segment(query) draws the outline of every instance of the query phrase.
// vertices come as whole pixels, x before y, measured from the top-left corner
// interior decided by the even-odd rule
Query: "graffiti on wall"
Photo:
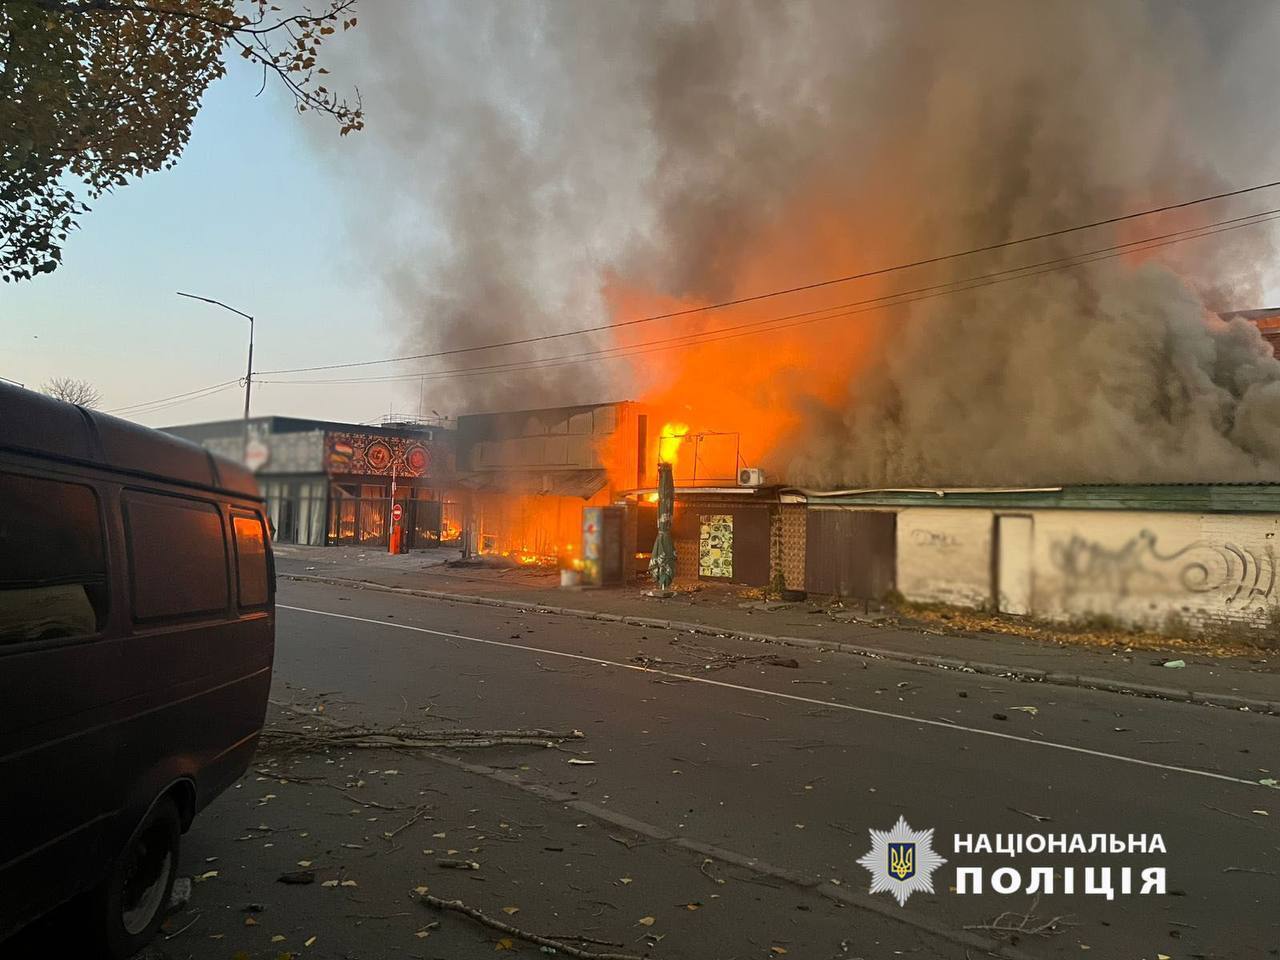
[[[733,519],[732,515],[700,515],[699,553],[699,577],[733,578]]]
[[[1121,599],[1137,594],[1180,588],[1190,594],[1217,594],[1230,606],[1245,610],[1269,604],[1275,592],[1277,571],[1275,552],[1270,541],[1260,550],[1231,543],[1214,543],[1200,539],[1168,553],[1161,551],[1156,534],[1145,528],[1119,548],[1112,548],[1077,535],[1050,543],[1050,560],[1063,577],[1065,594],[1069,597],[1084,593],[1109,593]]]
[[[960,546],[958,538],[951,533],[920,528],[915,528],[909,532],[913,546],[949,551]]]

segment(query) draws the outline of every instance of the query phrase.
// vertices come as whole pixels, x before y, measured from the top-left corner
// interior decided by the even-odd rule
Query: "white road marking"
[[[917,724],[1060,750],[1162,770],[1256,787],[1262,786],[1255,781],[1209,771],[1168,764],[1067,744],[1004,733],[937,720],[922,718],[838,702],[829,701],[633,664],[504,641],[481,638],[404,624],[282,604],[277,604],[277,608],[428,634],[444,638],[460,640],[627,669],[644,673],[662,675],[731,690]]]

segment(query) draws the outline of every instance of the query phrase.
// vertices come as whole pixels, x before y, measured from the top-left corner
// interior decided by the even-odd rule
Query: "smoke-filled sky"
[[[307,290],[349,308],[355,285],[370,291],[345,321],[346,339],[272,351],[261,370],[450,350],[613,323],[928,258],[1279,178],[1280,131],[1270,97],[1280,78],[1280,9],[1270,2],[889,2],[433,2],[365,0],[358,28],[332,49],[334,77],[361,87],[369,128],[342,141],[314,122],[290,150],[327,173],[323,204],[343,221],[322,237],[344,270],[315,265]],[[622,398],[642,399],[697,429],[742,431],[745,455],[794,483],[824,486],[1058,483],[1071,481],[1280,479],[1280,366],[1245,322],[1219,323],[1215,311],[1263,306],[1279,285],[1271,226],[1250,226],[1141,253],[818,322],[781,326],[774,319],[1005,270],[1280,207],[1280,189],[777,299],[544,342],[402,363],[263,377],[268,380],[410,379],[264,387],[266,397],[321,396],[316,414],[361,420],[372,396],[451,413]],[[528,368],[527,364],[611,347],[634,356]],[[669,340],[747,324],[753,332],[697,345]],[[308,230],[303,214],[280,223],[281,243]],[[430,378],[432,370],[497,366],[467,377]],[[266,287],[297,282],[275,273],[257,281]]]

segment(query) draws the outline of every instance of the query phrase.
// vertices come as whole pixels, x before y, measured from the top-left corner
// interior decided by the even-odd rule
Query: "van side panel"
[[[274,609],[268,606],[243,615],[238,609],[229,505],[204,499],[178,498],[132,487],[122,494],[132,630],[122,652],[126,669],[122,672],[118,758],[121,768],[138,772],[119,801],[126,813],[126,824],[140,816],[158,793],[179,778],[195,783],[198,810],[245,771],[264,721],[273,657]],[[211,598],[221,598],[222,610],[208,609]],[[171,585],[168,591],[153,591],[155,582]]]
[[[81,477],[69,477],[32,462],[10,463],[0,456],[0,495],[6,498],[7,513],[0,520],[0,548],[7,554],[0,570],[0,588],[7,593],[77,579],[86,557],[97,555],[107,571],[105,583],[92,584],[106,617],[92,636],[57,636],[15,643],[12,634],[0,641],[0,892],[0,938],[98,879],[105,836],[118,812],[111,785],[117,778],[111,680],[120,674],[121,642],[110,637],[118,633],[124,613],[112,599],[119,591],[111,581],[117,571],[111,559],[113,495],[109,488]],[[79,549],[55,528],[42,540],[23,524],[55,527],[58,516],[75,525],[82,542]],[[78,509],[74,502],[91,490],[97,517]],[[39,497],[34,504],[23,488],[38,482]],[[93,544],[94,537],[101,537],[101,553]],[[14,532],[27,543],[13,542]]]
[[[81,589],[78,623],[97,623],[93,635],[44,635],[31,642],[0,638],[0,939],[102,879],[119,850],[153,800],[180,779],[194,784],[198,811],[247,770],[264,721],[271,676],[275,626],[273,566],[269,542],[236,544],[236,517],[247,535],[263,514],[261,501],[230,491],[216,491],[4,449],[0,435],[0,481],[10,472],[48,484],[73,484],[92,490],[100,513],[105,571],[62,573],[49,563],[33,563],[28,583],[0,559],[0,592],[10,619],[24,601],[23,591]],[[46,516],[54,556],[93,555],[76,549],[75,531],[85,528],[83,512],[57,530],[61,511]],[[27,556],[13,538],[32,539],[11,504],[0,504],[0,549],[8,556]],[[240,569],[238,549],[253,560]],[[253,604],[241,604],[241,589]]]

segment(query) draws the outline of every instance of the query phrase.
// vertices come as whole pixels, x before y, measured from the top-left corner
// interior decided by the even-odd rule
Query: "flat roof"
[[[449,433],[448,427],[432,425],[375,426],[334,421],[269,415],[248,418],[250,423],[256,425],[265,425],[270,434],[284,434],[316,431],[354,433],[396,437],[420,437],[424,434]],[[163,432],[197,442],[209,439],[238,436],[243,432],[245,420],[235,419],[172,426],[161,428]]]
[[[845,506],[978,507],[990,509],[1091,509],[1190,512],[1258,513],[1280,513],[1280,482],[1249,482],[1242,483],[1091,484],[1065,485],[1057,487],[957,488],[888,488],[824,491],[791,487],[783,490],[783,498],[815,505]]]

